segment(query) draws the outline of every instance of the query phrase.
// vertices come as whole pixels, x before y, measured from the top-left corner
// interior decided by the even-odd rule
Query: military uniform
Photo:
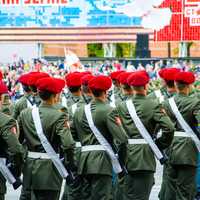
[[[62,178],[55,167],[51,160],[52,159],[46,159],[42,157],[37,159],[31,156],[29,156],[30,152],[36,153],[45,153],[45,152],[40,140],[37,135],[32,116],[32,110],[33,109],[29,108],[22,111],[19,118],[19,124],[21,131],[21,133],[25,140],[29,152],[25,164],[23,171],[23,186],[25,190],[31,190],[37,200],[46,199],[58,200],[62,182]],[[43,102],[39,107],[39,112],[44,133],[52,146],[56,153],[63,153],[64,158],[71,159],[73,159],[73,151],[74,141],[71,135],[68,123],[66,114],[63,112],[58,110],[58,107],[53,105],[48,105]],[[52,78],[41,79],[38,83],[38,88],[41,90],[47,89],[49,91],[53,90],[52,85]],[[45,88],[43,88],[45,82],[47,82]],[[32,199],[29,195],[28,199]],[[55,87],[60,87],[56,85]]]
[[[13,111],[13,104],[11,102],[10,98],[8,94],[4,94],[2,95],[3,97],[1,109],[1,113],[2,112],[8,115],[12,115]]]
[[[129,142],[126,153],[125,164],[129,174],[125,176],[124,189],[125,199],[128,200],[136,199],[141,200],[148,200],[154,181],[153,175],[156,169],[156,164],[154,154],[150,148],[149,144],[137,144],[137,140],[142,138],[131,117],[129,113],[125,102],[117,106],[109,115],[109,126],[114,126],[117,119],[121,119],[122,124],[126,133],[130,139],[134,139],[136,144],[132,144]],[[164,149],[168,147],[172,141],[173,135],[174,127],[171,121],[168,117],[163,111],[162,107],[155,101],[143,95],[137,94],[132,98],[132,102],[135,106],[137,114],[152,137],[155,130],[156,126],[159,126],[163,131],[161,138],[157,139],[155,142],[160,149]],[[130,87],[133,83],[135,85],[140,84],[140,86],[147,84],[149,79],[145,76],[138,72],[133,74],[130,78]],[[113,128],[113,133],[115,130],[115,135],[118,130]],[[137,83],[137,76],[140,77]],[[131,83],[133,79],[135,82]]]
[[[80,107],[74,115],[72,131],[73,135],[77,135],[81,142],[82,146],[82,150],[78,165],[78,173],[86,179],[88,184],[82,186],[84,191],[82,199],[92,199],[103,200],[101,199],[107,200],[110,198],[112,183],[112,166],[110,158],[106,152],[102,150],[95,149],[97,147],[101,146],[98,141],[94,134],[90,128],[87,120],[85,115],[84,106],[80,106]],[[96,99],[91,102],[91,111],[93,120],[97,128],[101,133],[107,140],[112,146],[113,140],[117,140],[119,144],[124,143],[128,140],[121,132],[118,134],[112,133],[108,130],[107,121],[107,113],[112,110],[109,104],[100,100]],[[89,88],[92,81],[95,86],[99,88],[104,87],[102,83],[101,87],[98,83],[99,78],[104,80],[101,76],[94,78],[89,84]],[[88,146],[89,147],[93,148],[93,150],[86,150]],[[105,81],[111,81],[106,76]],[[107,90],[108,88],[106,87],[101,90]],[[118,128],[121,129],[120,125]]]
[[[1,153],[0,157],[2,158],[6,158],[10,157],[13,161],[16,169],[17,174],[15,175],[20,176],[22,165],[23,165],[24,153],[23,149],[19,142],[17,138],[18,133],[17,132],[17,128],[16,121],[7,115],[4,114],[0,112],[0,145]],[[3,175],[0,174],[0,200],[4,200],[4,196],[6,192],[6,183],[4,178]]]
[[[197,164],[198,152],[195,144],[191,138],[181,135],[176,135],[180,132],[184,132],[183,129],[177,120],[172,111],[168,100],[164,104],[166,110],[168,114],[175,124],[176,130],[174,139],[169,149],[169,166],[167,170],[168,187],[166,189],[166,194],[165,199],[168,200],[183,200],[181,199],[194,200],[196,186],[195,181],[196,170]],[[199,124],[200,118],[200,102],[198,98],[187,95],[180,93],[174,97],[175,102],[181,114],[187,123],[193,130],[199,138],[199,131],[195,127]],[[181,73],[177,74],[177,78],[180,77],[182,82],[187,81],[191,75],[190,72],[181,72]],[[185,73],[189,77],[185,79],[187,80],[182,80],[185,76],[184,77]]]
[[[84,178],[79,178],[79,183],[75,182],[65,186],[64,194],[62,198],[64,200],[68,200],[66,199],[73,200],[77,200],[81,199],[83,190],[82,189],[83,185],[87,184],[86,180],[82,179]],[[81,96],[74,96],[72,93],[70,98],[68,102],[69,106],[69,116],[70,126],[73,120],[73,117],[78,108],[82,105],[88,104],[92,99],[92,97],[85,94],[84,94]],[[79,161],[81,150],[81,145],[78,137],[76,136],[78,135],[73,135],[74,140],[75,138],[76,144],[76,155],[75,153],[76,162],[80,162]],[[80,75],[80,77],[79,77],[78,75],[78,81],[75,83],[72,82],[74,81],[70,81],[70,84],[77,84],[76,86],[80,87],[83,82]],[[84,84],[86,80],[87,82],[88,85],[88,81],[91,79],[92,75],[88,75],[84,81]],[[77,76],[76,74],[75,76]],[[73,76],[72,79],[73,80]],[[68,85],[69,87],[69,84]]]
[[[179,200],[184,198],[188,200],[194,199],[195,191],[195,178],[197,163],[198,152],[196,148],[194,143],[191,138],[175,137],[171,146],[169,150],[169,161],[170,167],[167,173],[169,184],[168,190],[166,196],[166,200],[174,199]],[[187,96],[185,95],[179,94],[175,97],[175,101],[180,111],[184,118],[191,127],[193,127],[200,123],[200,101],[196,98]],[[175,122],[176,126],[176,131],[183,131],[179,124],[178,124],[176,119],[173,115],[169,105],[166,100],[165,107],[171,119]],[[199,132],[195,132],[198,134],[199,136]]]
[[[23,110],[28,107],[28,103],[27,100],[28,102],[30,97],[31,99],[31,95],[30,93],[28,94],[28,93],[26,94],[17,101],[16,104],[14,104],[13,112],[12,117],[15,119],[17,119],[21,112]]]

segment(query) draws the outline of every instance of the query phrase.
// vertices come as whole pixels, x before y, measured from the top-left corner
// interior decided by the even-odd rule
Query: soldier
[[[175,124],[176,131],[174,135],[175,136],[169,150],[169,166],[167,169],[167,178],[168,184],[166,188],[166,200],[183,200],[181,199],[193,200],[195,195],[195,179],[197,163],[198,151],[200,151],[199,144],[199,130],[196,126],[200,123],[200,102],[198,98],[193,96],[189,96],[191,87],[195,80],[193,73],[189,72],[179,72],[175,77],[175,83],[178,93],[176,96],[165,101],[164,104],[166,110],[168,114]]]
[[[77,199],[78,200],[81,198],[82,192],[82,184],[87,184],[86,180],[80,179],[79,178],[79,183],[73,183],[69,185],[66,185],[63,197],[62,199],[65,200],[70,199],[68,200],[73,200]],[[77,109],[82,105],[88,104],[92,99],[92,95],[91,91],[88,86],[88,82],[95,77],[90,74],[87,74],[81,78],[81,88],[83,92],[83,96],[77,104]],[[81,148],[81,144],[77,135],[73,135],[74,140],[75,138],[76,144],[76,157],[77,163],[80,156]],[[73,116],[74,114],[71,113],[70,120],[70,122],[72,122]]]
[[[66,84],[71,94],[70,97],[67,101],[67,106],[68,108],[71,107],[71,110],[68,111],[71,112],[72,116],[74,112],[75,113],[77,107],[77,103],[81,100],[82,96],[81,89],[81,79],[83,75],[81,74],[83,73],[76,72],[68,74],[65,78],[66,80]]]
[[[133,73],[129,72],[122,72],[124,73],[119,73],[121,74],[117,77],[120,83],[120,87],[123,95],[123,99],[122,101],[126,100],[132,97],[134,93],[133,94],[133,90],[128,84],[128,77]]]
[[[4,178],[2,170],[4,171],[5,171],[5,167],[4,170],[2,168],[6,163],[6,159],[9,159],[12,165],[11,176],[11,178],[9,175],[7,179],[12,183],[14,187],[18,187],[20,183],[19,182],[18,184],[16,179],[20,176],[24,158],[24,151],[17,138],[17,135],[19,135],[17,127],[16,121],[7,115],[0,112],[0,153],[0,172],[1,170],[0,177],[0,200],[4,200],[5,199],[6,187],[6,179]],[[5,85],[1,83],[0,86],[0,96],[1,98],[1,94],[5,92]]]
[[[61,187],[62,179],[68,177],[67,172],[60,160],[57,154],[62,152],[65,159],[65,166],[69,166],[70,169],[75,170],[75,167],[73,159],[74,142],[70,132],[69,125],[66,114],[55,107],[57,103],[57,99],[65,85],[65,80],[48,77],[37,80],[36,85],[42,102],[39,107],[28,108],[22,111],[19,118],[19,124],[22,135],[28,148],[28,154],[23,171],[23,186],[26,191],[31,191],[25,199],[32,199],[33,194],[37,200],[58,200]]]
[[[118,80],[120,84],[120,88],[122,93],[123,98],[121,99],[124,101],[132,97],[133,95],[133,89],[129,86],[127,80],[128,82],[128,78],[132,73],[130,72],[123,72],[118,75],[117,80]],[[124,177],[119,177],[118,176],[116,185],[114,185],[114,190],[115,188],[114,195],[115,196],[114,199],[117,200],[123,200],[124,198]],[[120,104],[122,102],[121,100],[116,102],[116,105]]]
[[[124,183],[124,194],[126,200],[131,200],[135,199],[140,200],[148,200],[150,195],[151,190],[154,183],[154,173],[156,169],[156,164],[155,160],[154,155],[163,163],[165,159],[161,152],[161,151],[169,146],[173,138],[174,127],[170,119],[165,113],[163,109],[158,102],[151,99],[147,97],[147,90],[148,86],[149,78],[148,74],[143,71],[139,71],[133,73],[128,79],[129,86],[133,87],[134,93],[135,95],[130,99],[118,105],[108,116],[108,124],[113,133],[117,134],[120,130],[116,128],[116,123],[122,123],[124,129],[129,138],[127,148],[127,152],[125,158],[125,165],[128,171],[128,175],[125,176]],[[156,125],[163,130],[162,136],[158,139],[156,139],[154,144],[153,135]]]
[[[48,77],[49,75],[45,73],[37,72],[30,72],[30,73],[22,75],[18,80],[22,85],[23,88],[25,92],[25,95],[19,99],[19,100],[14,106],[13,115],[11,116],[15,119],[17,119],[20,114],[22,110],[28,107],[32,107],[35,103],[39,104],[38,99],[36,102],[36,90],[34,84],[36,81],[37,80],[43,77]]]
[[[84,103],[82,104],[87,104],[91,102],[92,98],[92,93],[89,87],[88,86],[90,80],[94,78],[94,76],[90,74],[86,74],[88,75],[84,75],[81,79],[82,87],[82,94],[83,92],[82,97],[83,97],[80,101],[79,103],[81,104]]]
[[[180,72],[180,69],[174,68],[167,68],[164,72],[162,77],[165,82],[166,86],[166,95],[163,100],[165,99],[166,100],[169,98],[174,96],[175,94],[176,96],[176,88],[174,83],[175,79],[177,73]],[[167,162],[164,164],[163,175],[161,189],[159,195],[159,200],[166,199],[165,195],[167,195],[165,191],[168,186],[167,170],[168,166],[168,162]],[[169,149],[168,151],[167,149],[165,153],[168,155],[169,151],[168,153]]]
[[[25,74],[21,76],[20,77],[18,80],[22,85],[24,92],[25,93],[23,97],[22,96],[14,106],[14,108],[12,116],[15,119],[17,119],[20,114],[20,112],[24,109],[28,107],[28,100],[31,95],[31,91],[28,84],[28,81],[30,74]]]
[[[157,88],[147,96],[153,99],[156,98],[158,98],[159,102],[161,102],[165,99],[164,98],[166,91],[166,84],[164,80],[164,76],[163,76],[165,71],[168,69],[164,68],[162,69],[158,72],[159,76],[161,79],[161,89],[157,89]]]
[[[74,73],[67,74],[65,78],[66,80],[66,84],[70,93],[70,95],[68,99],[67,100],[67,106],[69,117],[70,126],[71,125],[74,113],[75,113],[77,109],[82,98],[81,87],[81,83],[82,73],[78,72],[74,72]],[[80,185],[82,184],[79,185],[72,183],[69,185],[65,185],[64,193],[62,199],[62,200],[75,199],[79,199],[80,197]],[[78,142],[77,137],[75,137],[76,143],[76,147],[79,148],[81,147],[80,143]],[[76,152],[78,151],[76,148]]]
[[[117,106],[115,105],[117,101],[118,102],[119,102],[123,100],[123,96],[121,92],[120,85],[120,81],[119,83],[118,76],[123,72],[125,71],[114,71],[116,72],[112,72],[110,75],[110,76],[112,80],[113,86],[115,88],[111,88],[113,89],[109,92],[109,98],[111,102],[111,106],[113,107]]]
[[[7,87],[4,83],[5,82],[0,81],[1,92],[0,96],[1,94],[1,112],[2,112],[8,115],[11,115],[12,111],[12,106],[8,92],[8,88]]]
[[[160,103],[161,103],[166,99],[172,97],[175,93],[176,95],[176,89],[174,83],[174,78],[176,73],[180,72],[180,69],[176,68],[165,68],[167,69],[162,69],[159,74],[162,79],[162,83],[164,87],[160,90],[157,90],[153,93],[148,96],[152,98],[158,97],[156,98],[158,98]]]
[[[78,170],[79,174],[85,179],[86,179],[88,184],[83,185],[83,192],[82,199],[108,200],[110,196],[111,192],[112,184],[112,167],[118,173],[122,171],[118,161],[112,149],[113,145],[113,140],[117,141],[118,146],[123,146],[121,145],[127,142],[126,134],[124,132],[120,132],[120,134],[112,133],[108,130],[107,119],[107,113],[113,109],[107,103],[107,90],[111,87],[112,83],[111,78],[104,76],[98,76],[89,81],[89,87],[94,95],[94,99],[90,104],[86,105],[81,105],[77,110],[74,116],[73,121],[73,126],[71,130],[74,135],[77,135],[81,142],[82,146],[80,160],[79,158]],[[119,124],[118,129],[123,129]]]

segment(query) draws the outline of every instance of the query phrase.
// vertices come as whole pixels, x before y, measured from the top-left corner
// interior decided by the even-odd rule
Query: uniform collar
[[[177,96],[180,97],[187,97],[190,96],[182,93],[181,93],[177,93]]]
[[[146,96],[141,94],[135,94],[134,97],[136,99],[142,99],[146,98]]]

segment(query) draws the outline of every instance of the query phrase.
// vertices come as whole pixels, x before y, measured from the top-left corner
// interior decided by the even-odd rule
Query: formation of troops
[[[96,76],[88,72],[75,72],[67,74],[63,79],[51,77],[45,72],[31,72],[21,75],[18,80],[23,87],[24,95],[15,103],[11,105],[8,94],[8,90],[4,82],[0,80],[0,150],[0,200],[4,200],[6,191],[6,181],[16,189],[22,185],[20,200],[148,200],[154,183],[154,175],[156,171],[156,159],[164,166],[162,186],[159,195],[159,200],[194,200],[196,193],[196,176],[200,143],[199,139],[200,133],[200,97],[197,89],[199,84],[195,83],[195,75],[191,72],[185,72],[175,68],[166,68],[160,70],[159,74],[162,84],[161,88],[153,91],[149,89],[150,79],[146,71],[127,72],[123,71],[112,72],[109,76],[100,75]],[[195,91],[194,82],[197,87]]]

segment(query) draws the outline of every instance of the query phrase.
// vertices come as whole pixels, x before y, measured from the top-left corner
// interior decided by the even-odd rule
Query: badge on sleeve
[[[11,128],[11,132],[15,135],[17,135],[17,128],[15,126]]]
[[[123,125],[122,124],[120,117],[115,117],[115,123],[119,126]]]
[[[66,128],[70,128],[70,125],[68,121],[66,120],[65,119],[64,126]]]

